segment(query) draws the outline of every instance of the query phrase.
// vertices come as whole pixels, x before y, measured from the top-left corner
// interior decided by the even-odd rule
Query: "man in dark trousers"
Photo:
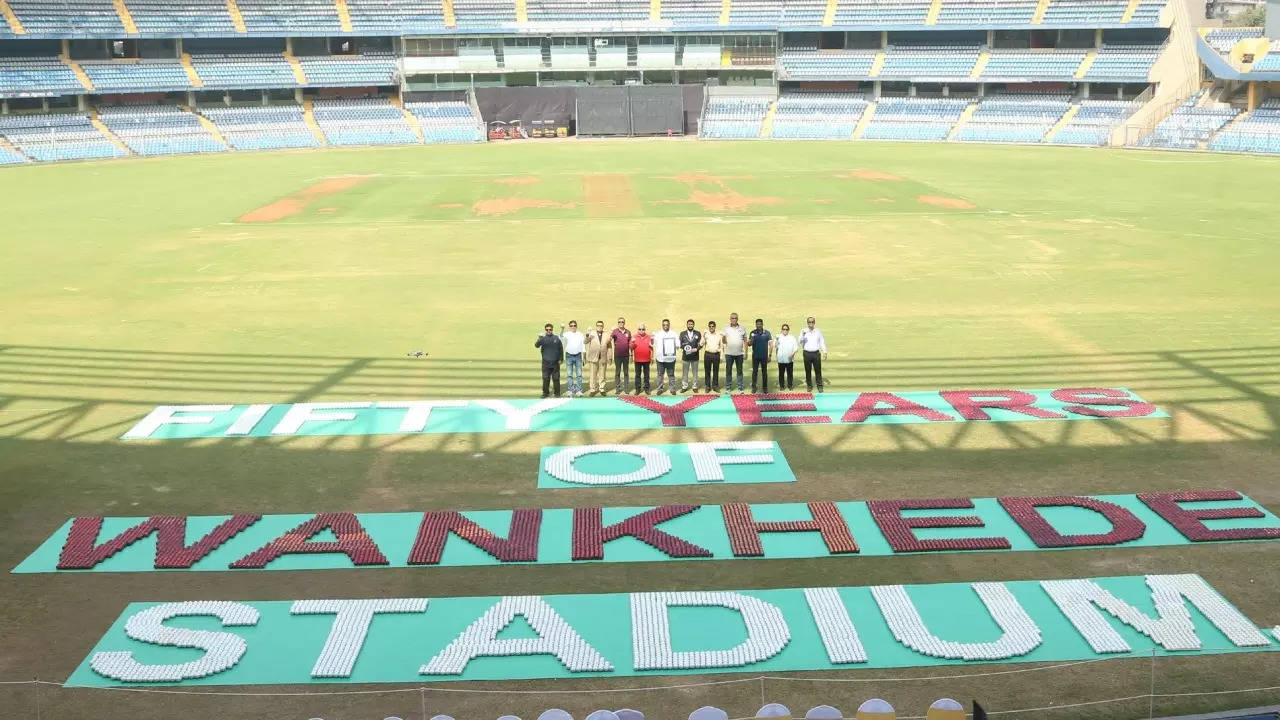
[[[681,392],[687,391],[692,387],[693,392],[697,394],[699,385],[698,381],[699,371],[698,365],[700,348],[703,334],[695,329],[695,322],[692,318],[686,322],[686,330],[679,335],[679,343],[683,351],[682,360]],[[690,387],[690,375],[692,375],[692,384]]]
[[[770,331],[764,328],[763,320],[758,317],[755,321],[755,327],[749,334],[747,343],[751,350],[753,375],[752,376],[752,394],[756,394],[758,385],[756,379],[762,380],[764,393],[769,394],[769,370],[770,358],[773,347],[773,339]]]
[[[541,350],[542,384],[542,399],[549,396],[550,385],[553,380],[555,397],[560,397],[560,364],[563,353],[563,345],[560,337],[553,332],[553,326],[550,322],[544,326],[544,335],[538,337],[535,341],[534,347]]]

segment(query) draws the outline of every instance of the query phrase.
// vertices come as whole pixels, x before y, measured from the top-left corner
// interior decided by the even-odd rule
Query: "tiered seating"
[[[1155,25],[1158,23],[1160,14],[1163,9],[1165,4],[1165,0],[1145,0],[1139,4],[1129,22],[1130,25]]]
[[[833,22],[837,26],[853,25],[881,27],[890,26],[924,25],[932,0],[839,0]]]
[[[969,104],[969,100],[944,98],[886,98],[879,102],[875,114],[861,136],[866,139],[911,140],[944,140]]]
[[[1206,42],[1216,51],[1225,55],[1229,53],[1239,41],[1246,39],[1261,38],[1263,34],[1263,28],[1217,28],[1209,30],[1206,36]]]
[[[1045,79],[1071,79],[1088,52],[1084,50],[1037,49],[998,49],[991,51],[990,57],[982,72],[982,78]]]
[[[1120,124],[1137,109],[1138,105],[1131,101],[1109,100],[1083,100],[1075,116],[1054,134],[1046,139],[1050,143],[1059,144],[1101,146],[1106,144],[1114,127]]]
[[[1273,45],[1272,48],[1264,57],[1257,59],[1251,67],[1251,71],[1273,72],[1280,71],[1280,49]]]
[[[81,67],[90,79],[97,92],[133,92],[185,90],[191,88],[191,82],[181,64],[176,61],[133,61],[81,62]]]
[[[780,74],[783,79],[806,80],[835,80],[855,78],[864,78],[869,75],[877,53],[873,50],[850,50],[809,52],[784,50],[779,57]]]
[[[321,99],[314,102],[313,110],[315,119],[325,134],[330,145],[365,145],[416,144],[418,140],[415,132],[409,125],[401,110],[385,98],[369,98],[345,99]]]
[[[242,89],[298,86],[291,67],[281,53],[256,53],[234,54],[209,53],[205,54],[192,54],[192,63],[206,88],[223,88]]]
[[[1209,145],[1210,150],[1238,152],[1271,153],[1280,153],[1280,99],[1267,99],[1260,107],[1212,139]]]
[[[395,83],[397,66],[394,56],[389,53],[369,53],[352,56],[299,56],[298,60],[303,69],[309,84],[325,86],[352,86],[391,85]]]
[[[484,125],[482,120],[473,113],[471,107],[466,103],[461,101],[407,102],[405,108],[411,112],[419,124],[426,143],[447,143],[480,142],[485,140]]]
[[[956,132],[953,139],[961,141],[990,142],[1038,143],[1070,107],[1070,95],[996,95],[984,99],[966,122]]]
[[[783,5],[775,0],[732,0],[728,21],[730,25],[739,26],[755,26],[777,28]]]
[[[638,21],[647,20],[649,13],[649,0],[527,0],[527,15],[530,21],[578,24],[589,23],[614,23],[620,21]]]
[[[1201,142],[1205,141],[1240,112],[1233,108],[1202,108],[1194,106],[1200,96],[1197,95],[1176,109],[1171,115],[1160,122],[1150,134],[1139,142],[1140,147],[1195,149]]]
[[[193,36],[235,33],[235,28],[228,12],[226,0],[183,0],[179,3],[172,0],[127,0],[127,5],[140,33],[154,35]]]
[[[123,37],[125,32],[111,0],[8,0],[8,5],[22,23],[27,33],[31,35],[55,35],[60,36],[93,35],[111,37]]]
[[[210,134],[194,114],[172,105],[143,105],[139,106],[117,106],[100,108],[99,117],[108,128],[136,153],[140,155],[159,155],[219,152],[230,149]]]
[[[1047,25],[1063,25],[1094,26],[1120,23],[1129,3],[1125,0],[1051,0],[1046,10],[1043,21]]]
[[[879,78],[969,77],[978,59],[980,48],[976,46],[907,46],[891,47],[886,54],[885,62],[880,71]]]
[[[342,32],[334,0],[236,0],[248,32],[263,34],[287,35],[296,34],[315,34],[321,32]]]
[[[0,116],[0,135],[27,156],[37,161],[52,161],[108,158],[125,156],[127,153],[99,132],[87,116],[76,114],[44,114],[40,115],[16,115]]]
[[[868,105],[866,99],[860,95],[849,93],[799,92],[783,94],[778,101],[772,125],[772,137],[782,139],[849,139]]]
[[[1037,3],[1036,0],[948,0],[942,4],[936,24],[943,25],[992,25],[1005,27],[1029,24],[1033,18]]]
[[[515,6],[513,0],[453,0],[453,6],[458,28],[499,28],[514,27],[516,23]]]
[[[681,59],[681,66],[685,68],[704,68],[708,69],[720,67],[721,55],[721,45],[697,45],[689,44],[684,47]]]
[[[27,161],[25,157],[19,154],[13,152],[5,148],[0,147],[0,165],[4,165],[25,163]]]
[[[382,16],[398,12],[401,24],[399,31],[406,34],[426,32],[439,32],[445,27],[442,0],[358,0],[355,4],[364,6],[364,8],[389,6],[389,10],[377,10]],[[371,25],[377,16],[370,10],[364,10],[365,18],[362,22]],[[354,6],[351,0],[348,0],[353,25],[358,31],[361,26],[357,24]]]
[[[677,27],[701,27],[718,25],[722,2],[718,0],[662,0],[662,18],[670,21]]]
[[[8,97],[24,95],[43,95],[76,94],[85,92],[83,86],[69,67],[56,57],[9,57],[0,59],[0,97]]]
[[[1153,45],[1107,45],[1099,50],[1094,62],[1083,75],[1085,80],[1146,80],[1160,53],[1161,47]]]
[[[745,96],[722,96],[709,97],[700,129],[700,136],[705,138],[726,139],[739,139],[758,138],[772,98],[768,96],[755,95]]]
[[[826,0],[790,0],[782,5],[780,21],[781,27],[812,26],[820,26],[825,17],[826,5]]]
[[[305,121],[303,107],[295,105],[277,106],[210,107],[198,109],[200,113],[212,121],[226,140],[235,150],[251,150],[316,147],[319,143]]]

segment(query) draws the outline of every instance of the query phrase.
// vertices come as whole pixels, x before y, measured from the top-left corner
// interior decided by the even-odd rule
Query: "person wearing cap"
[[[719,394],[720,390],[720,371],[721,357],[725,341],[724,335],[717,331],[716,321],[709,321],[707,331],[701,336],[701,346],[703,350],[704,386],[706,392]]]
[[[806,319],[807,328],[800,334],[799,343],[803,351],[806,385],[811,393],[813,389],[815,377],[819,394],[823,392],[822,361],[827,355],[827,347],[823,333],[816,325],[816,318],[811,316]]]
[[[695,322],[692,318],[686,321],[686,330],[680,334],[679,341],[682,351],[682,365],[681,392],[687,392],[691,386],[694,393],[698,393],[698,383],[699,369],[698,364],[702,333],[695,329]],[[692,385],[690,385],[690,375],[692,379]]]
[[[650,366],[653,356],[653,336],[646,333],[646,328],[644,324],[640,324],[631,342],[631,350],[634,361],[634,394],[639,395],[643,391],[645,395],[650,394]]]
[[[736,312],[730,314],[729,325],[723,330],[725,363],[725,389],[732,393],[734,381],[734,371],[735,365],[737,370],[737,388],[740,393],[744,391],[744,382],[743,371],[746,343],[746,329],[738,323],[738,314]]]
[[[585,347],[585,336],[578,330],[576,320],[570,320],[567,333],[562,325],[560,335],[564,350],[567,379],[567,389],[571,398],[581,396],[583,391],[582,384],[583,354]]]
[[[604,332],[605,325],[603,320],[596,320],[595,329],[587,332],[584,339],[584,354],[589,376],[590,389],[589,396],[603,395],[605,391],[605,379],[609,360],[607,351],[607,347],[610,337]]]
[[[775,351],[778,370],[778,387],[780,391],[794,389],[794,359],[799,347],[796,337],[789,333],[789,324],[784,323],[781,327],[780,333],[775,339]]]
[[[769,394],[768,386],[770,358],[774,345],[772,335],[764,326],[763,320],[758,317],[755,321],[755,327],[749,334],[747,343],[751,349],[753,374],[752,381],[752,394],[756,394],[758,377],[762,384],[764,393]]]
[[[617,321],[617,327],[611,332],[607,346],[613,350],[614,356],[615,380],[614,389],[615,395],[630,391],[630,354],[632,334],[626,327],[625,318],[619,317]]]
[[[542,384],[542,398],[548,398],[550,390],[550,384],[553,379],[555,396],[559,397],[561,393],[560,384],[560,364],[563,351],[563,344],[561,338],[553,332],[553,326],[550,322],[544,325],[544,334],[538,337],[535,341],[534,347],[541,350]]]
[[[655,359],[657,366],[658,383],[657,394],[661,395],[668,391],[676,395],[675,367],[678,351],[678,336],[670,327],[670,320],[665,318],[662,321],[662,329],[652,335],[655,349]]]

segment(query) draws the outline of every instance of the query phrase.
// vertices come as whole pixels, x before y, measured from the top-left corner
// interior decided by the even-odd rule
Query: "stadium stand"
[[[80,65],[98,92],[138,92],[184,90],[193,86],[181,64],[176,61],[106,61],[102,62],[81,62]]]
[[[24,156],[6,148],[0,147],[0,165],[17,164],[23,163],[27,161]]]
[[[1104,80],[1139,81],[1146,80],[1161,51],[1161,47],[1148,45],[1105,45],[1098,50],[1094,61],[1085,72],[1083,78],[1087,80]]]
[[[1206,40],[1211,47],[1220,53],[1225,54],[1229,53],[1239,41],[1246,39],[1261,38],[1263,34],[1263,28],[1217,28],[1207,31]]]
[[[729,25],[741,27],[760,27],[764,28],[777,27],[782,14],[783,4],[772,0],[734,0],[731,5],[728,20]]]
[[[1139,107],[1133,101],[1107,100],[1084,100],[1079,103],[1077,112],[1068,122],[1047,138],[1047,142],[1058,144],[1100,146],[1106,144],[1114,128],[1121,123]]]
[[[218,152],[228,150],[227,146],[213,137],[194,114],[175,106],[161,105],[140,105],[136,106],[107,106],[99,109],[99,116],[103,123],[133,151],[139,155],[161,155]]]
[[[1221,151],[1280,154],[1280,99],[1274,98],[1265,101],[1256,109],[1224,129],[1209,144],[1209,149]]]
[[[1251,68],[1252,72],[1280,72],[1280,49],[1274,43],[1267,54],[1254,62]]]
[[[779,71],[781,79],[806,80],[837,80],[868,77],[878,52],[865,50],[818,51],[785,50],[779,54]]]
[[[1070,96],[1065,94],[1019,95],[998,95],[984,98],[970,117],[952,134],[952,139],[959,141],[1030,143],[1040,143],[1047,133],[1070,108]]]
[[[863,26],[872,27],[925,25],[932,0],[897,0],[893,1],[877,0],[839,0],[834,17],[834,26]]]
[[[367,145],[416,144],[419,138],[399,108],[386,98],[347,98],[317,99],[314,103],[314,117],[331,145]]]
[[[21,21],[29,35],[124,37],[125,30],[111,0],[8,0],[9,7]]]
[[[162,35],[191,37],[232,34],[237,31],[228,12],[225,0],[151,0],[128,0],[128,6],[139,32],[148,35]]]
[[[530,21],[564,23],[608,23],[620,21],[636,21],[647,20],[649,15],[649,0],[527,0],[527,13]]]
[[[415,117],[421,128],[425,143],[447,143],[480,142],[485,140],[484,122],[474,114],[470,106],[461,101],[406,102],[405,108]]]
[[[207,53],[194,53],[190,54],[192,65],[206,88],[246,89],[295,86],[299,84],[289,63],[282,54],[275,52],[259,52],[234,54],[213,52]]]
[[[722,95],[709,97],[700,129],[700,136],[705,138],[720,139],[752,139],[760,136],[765,117],[773,100],[769,96],[751,95],[737,96]]]
[[[1204,108],[1196,105],[1201,95],[1197,94],[1174,110],[1172,114],[1160,122],[1153,131],[1139,142],[1140,147],[1180,149],[1194,149],[1209,140],[1212,135],[1239,114],[1239,110],[1232,108]]]
[[[858,94],[837,92],[797,92],[784,94],[778,99],[771,129],[771,137],[781,139],[849,139],[868,106],[868,102],[864,96]]]
[[[991,51],[990,57],[982,72],[982,78],[1039,79],[1072,79],[1088,53],[1084,50],[1035,49],[1015,50],[996,49]]]
[[[478,28],[497,29],[514,27],[516,23],[515,5],[512,0],[453,0],[453,8],[456,15],[458,28]]]
[[[342,27],[333,0],[236,0],[248,32],[277,36],[298,35],[311,35],[342,32]]]
[[[84,88],[72,70],[57,57],[9,57],[0,59],[0,97],[17,97],[27,95],[54,95],[83,92]]]
[[[976,46],[919,46],[891,47],[886,53],[884,63],[879,73],[879,77],[886,78],[968,78],[978,59],[980,47]]]
[[[197,110],[212,122],[234,150],[253,150],[316,147],[320,144],[305,122],[303,108],[297,105],[273,106],[206,107]]]
[[[396,61],[393,54],[386,52],[345,56],[341,55],[329,56],[299,56],[298,60],[306,76],[309,85],[336,86],[350,86],[391,85],[396,82]]]
[[[878,104],[875,114],[861,136],[866,139],[889,140],[944,140],[970,104],[970,100],[945,98],[884,98]]]
[[[1119,24],[1122,20],[1127,8],[1128,3],[1105,0],[1050,0],[1043,18],[1045,24],[1057,25],[1096,26]]]
[[[956,0],[951,2],[943,2],[937,20],[938,25],[978,25],[1013,26],[1031,24],[1037,5],[1036,0]]]
[[[722,4],[719,0],[663,0],[661,17],[672,22],[676,27],[712,27],[718,25]]]
[[[79,114],[59,113],[52,114],[0,116],[0,136],[26,156],[38,161],[78,160],[108,158],[124,156],[128,153],[102,134],[93,124],[89,117]]]

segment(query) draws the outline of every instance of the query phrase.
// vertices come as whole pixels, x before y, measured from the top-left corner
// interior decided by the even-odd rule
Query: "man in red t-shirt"
[[[631,348],[635,366],[634,374],[635,380],[635,395],[639,395],[643,389],[645,395],[650,395],[650,367],[653,351],[653,337],[646,333],[645,325],[640,324],[636,333],[632,339]]]

